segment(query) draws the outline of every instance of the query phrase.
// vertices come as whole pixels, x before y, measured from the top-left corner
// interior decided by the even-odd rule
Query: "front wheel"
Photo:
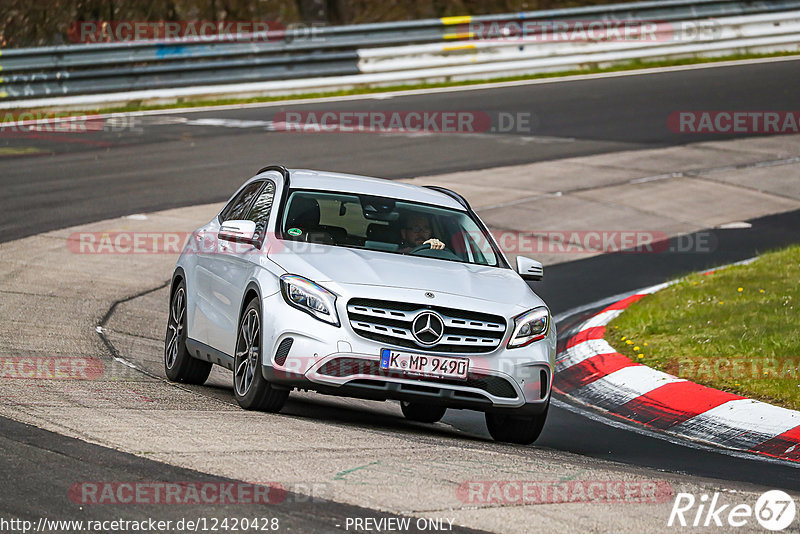
[[[276,412],[281,410],[289,395],[289,391],[276,389],[263,376],[261,366],[262,357],[261,334],[261,316],[259,304],[257,299],[253,299],[248,305],[243,313],[237,337],[236,349],[234,363],[234,391],[237,402],[243,409]]]
[[[495,441],[526,445],[536,442],[544,426],[549,409],[549,399],[547,406],[541,414],[533,415],[516,416],[512,413],[494,413],[486,412],[485,417],[489,433]]]
[[[446,407],[440,406],[409,402],[405,401],[401,401],[401,411],[407,419],[414,421],[426,423],[435,423],[442,419],[446,411]]]
[[[181,280],[174,289],[170,299],[170,309],[165,342],[164,363],[166,376],[170,381],[191,384],[203,384],[209,376],[212,367],[211,363],[191,357],[186,346],[187,333],[186,320],[187,303],[185,282]]]

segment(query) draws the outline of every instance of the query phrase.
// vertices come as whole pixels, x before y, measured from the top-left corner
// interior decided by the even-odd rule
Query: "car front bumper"
[[[422,349],[412,349],[374,341],[361,336],[351,328],[343,303],[337,303],[341,326],[331,325],[287,304],[278,292],[262,300],[265,320],[264,339],[263,375],[272,383],[337,395],[380,400],[404,400],[486,411],[515,409],[537,414],[545,409],[550,397],[556,348],[556,333],[552,324],[546,338],[524,347],[506,349],[511,328],[508,324],[501,345],[489,353],[443,353]],[[429,378],[380,369],[380,352],[385,348],[426,355],[465,358],[470,361],[467,380]]]

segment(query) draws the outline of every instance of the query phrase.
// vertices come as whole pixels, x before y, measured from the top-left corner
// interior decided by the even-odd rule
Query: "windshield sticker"
[[[287,230],[287,233],[292,236],[299,236],[302,234],[302,230],[298,228],[291,228]]]

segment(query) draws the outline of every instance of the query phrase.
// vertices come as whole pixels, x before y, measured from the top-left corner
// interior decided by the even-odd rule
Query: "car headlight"
[[[515,327],[507,346],[509,348],[523,347],[531,343],[545,338],[549,330],[550,318],[549,310],[545,307],[539,307],[524,313],[514,318]]]
[[[335,307],[336,295],[312,281],[297,275],[286,274],[280,277],[282,294],[288,304],[309,314],[322,321],[339,326],[338,314]]]

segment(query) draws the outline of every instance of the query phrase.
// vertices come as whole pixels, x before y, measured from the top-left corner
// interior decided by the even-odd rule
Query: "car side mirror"
[[[517,267],[517,271],[524,280],[541,281],[543,277],[543,267],[540,262],[523,256],[517,256],[516,261]]]
[[[219,239],[229,241],[249,244],[260,248],[261,242],[255,237],[256,225],[254,221],[246,220],[228,220],[221,224],[218,235]]]

